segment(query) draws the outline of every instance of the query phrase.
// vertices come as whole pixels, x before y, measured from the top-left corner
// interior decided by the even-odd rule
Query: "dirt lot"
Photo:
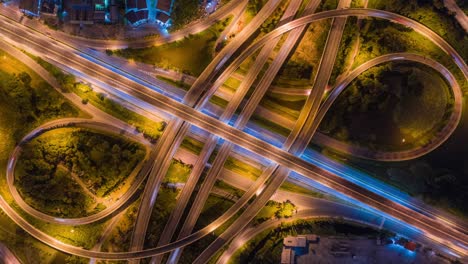
[[[365,238],[357,238],[355,239],[331,237],[320,237],[320,243],[309,243],[307,252],[302,255],[296,255],[296,264],[324,263],[343,264],[351,263],[355,264],[384,263],[404,264],[409,263],[420,263],[429,264],[450,263],[435,255],[430,251],[419,248],[414,253],[396,244],[384,245],[376,245],[376,241]]]

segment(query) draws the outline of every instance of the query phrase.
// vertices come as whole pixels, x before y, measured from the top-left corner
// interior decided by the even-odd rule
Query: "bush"
[[[93,203],[72,179],[69,173],[73,173],[80,178],[90,191],[100,197],[106,196],[120,186],[144,157],[144,150],[139,144],[127,141],[122,138],[95,133],[84,129],[58,129],[40,136],[24,146],[24,151],[19,162],[19,171],[16,175],[18,188],[23,196],[39,209],[45,210],[50,213],[61,216],[74,217],[94,212],[103,208],[103,204],[94,204],[93,208],[89,208]]]

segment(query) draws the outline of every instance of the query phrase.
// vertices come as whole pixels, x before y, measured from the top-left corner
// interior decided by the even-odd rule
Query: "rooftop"
[[[307,238],[304,236],[299,236],[295,237],[291,236],[288,236],[284,238],[283,242],[284,246],[289,247],[306,247],[307,242]]]

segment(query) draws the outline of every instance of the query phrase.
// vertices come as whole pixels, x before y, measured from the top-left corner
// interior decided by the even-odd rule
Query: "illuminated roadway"
[[[166,88],[168,87],[167,86],[169,85],[165,85],[166,89],[165,87],[165,90],[170,90]],[[163,85],[164,88],[164,84],[158,83],[158,85]],[[388,158],[386,159],[390,159],[392,158]]]
[[[207,117],[195,111],[191,111],[191,108],[179,104],[168,99],[164,100],[159,99],[158,95],[154,94],[149,99],[152,103],[156,103],[162,107],[164,111],[169,111],[177,116],[182,118],[237,144],[258,153],[267,155],[270,159],[283,165],[291,167],[294,170],[309,177],[318,179],[322,182],[335,187],[339,190],[343,190],[349,188],[344,185],[338,183],[339,179],[334,179],[332,175],[327,178],[320,175],[321,174],[314,175],[314,168],[300,159],[281,150],[270,146],[263,142],[244,133],[232,129],[222,123]],[[368,193],[364,190],[357,192],[350,189],[349,191],[360,200],[364,200],[369,201],[371,205],[393,214],[406,220],[411,220],[410,223],[417,223],[429,230],[433,229],[434,234],[441,234],[444,227],[436,228],[437,224],[430,226],[425,222],[421,223],[421,217],[415,217],[410,215],[411,213],[402,208],[401,211],[395,211],[396,206],[390,206],[384,203],[368,200],[372,195],[371,193],[368,198],[362,195]],[[148,256],[156,253],[160,253],[164,250],[170,250],[171,246],[166,246],[161,248],[138,253],[108,253],[102,252],[98,253],[94,253],[84,250],[77,249],[76,254],[84,256],[87,254],[99,256],[103,258],[130,258]],[[51,242],[50,245],[57,247],[58,245],[55,240],[50,241],[50,237],[46,237],[31,230],[25,222],[20,218],[18,219],[12,211],[7,209],[10,207],[2,199],[2,208],[4,208],[12,219],[41,240],[47,242]],[[363,16],[383,13],[382,17],[392,17],[391,13],[374,10],[370,10],[368,15],[362,10],[339,10],[337,11],[328,11],[329,14],[338,13],[345,15],[359,15]],[[172,249],[182,245],[188,241],[194,241],[196,236],[201,234],[198,232],[179,242],[177,246],[172,246]],[[457,54],[452,54],[462,71],[466,76],[466,67],[463,61],[457,59]],[[59,245],[63,249],[72,249],[67,245]],[[466,237],[462,237],[460,244],[462,244],[466,241]],[[175,109],[174,105],[180,106],[180,109]],[[466,250],[459,250],[464,254],[466,254]],[[275,151],[267,151],[270,147]],[[317,17],[309,16],[311,20]],[[167,105],[168,101],[172,105]],[[188,116],[187,112],[192,112]],[[446,236],[442,232],[442,237]],[[144,92],[139,91],[140,95]],[[417,24],[413,20],[413,24]],[[327,174],[324,170],[323,174]],[[68,253],[74,254],[72,251]],[[431,219],[426,222],[431,222]]]
[[[468,18],[464,11],[458,6],[455,0],[443,0],[445,7],[451,12],[455,13],[455,17],[459,23],[465,31],[466,32],[468,32]]]
[[[354,70],[333,89],[321,107],[318,115],[314,123],[314,131],[315,131],[331,106],[338,97],[355,78],[368,69],[372,67],[386,62],[398,60],[408,60],[424,64],[438,71],[449,83],[453,95],[454,105],[451,114],[446,121],[444,128],[437,132],[429,143],[423,146],[419,146],[409,150],[401,151],[393,151],[391,152],[370,150],[366,148],[355,146],[321,135],[316,138],[317,143],[325,145],[341,152],[350,154],[354,156],[377,160],[388,161],[400,161],[418,158],[430,152],[440,146],[454,132],[461,118],[463,105],[463,93],[455,77],[441,64],[429,58],[419,55],[407,53],[393,54],[384,55],[366,62],[362,64]]]
[[[300,210],[290,218],[275,219],[264,222],[256,226],[250,226],[242,231],[239,235],[235,237],[216,263],[221,264],[228,263],[232,255],[249,241],[265,230],[271,229],[279,226],[285,223],[291,223],[298,220],[311,219],[336,218],[338,221],[345,220],[368,226],[371,226],[376,229],[397,230],[399,235],[403,235],[410,239],[423,243],[417,235],[410,230],[406,230],[403,224],[389,220],[371,212],[332,202],[316,199],[316,201],[310,201],[311,209]]]
[[[21,264],[17,258],[11,251],[11,250],[2,243],[0,243],[0,259],[4,262],[2,263],[15,264]]]
[[[379,225],[371,219],[368,221],[362,221],[363,212],[356,212],[357,208],[350,207],[345,205],[317,199],[317,200],[311,203],[313,208],[299,211],[290,218],[285,218],[269,220],[258,225],[243,229],[241,233],[233,239],[228,248],[225,250],[216,263],[228,263],[232,255],[249,241],[259,234],[264,231],[278,226],[285,223],[291,223],[298,220],[317,218],[331,218],[344,219],[365,224],[379,229]]]
[[[394,53],[378,57],[364,63],[355,69],[339,83],[335,85],[335,87],[320,108],[313,125],[312,131],[315,131],[326,114],[328,110],[339,95],[352,81],[355,78],[368,69],[375,66],[386,62],[397,61],[411,61],[424,64],[439,72],[447,81],[450,85],[454,100],[454,105],[450,116],[443,129],[438,132],[434,137],[432,141],[424,146],[406,151],[396,152],[371,152],[367,150],[359,148],[355,149],[354,146],[337,141],[318,133],[314,136],[314,140],[319,143],[340,151],[354,155],[373,159],[406,160],[416,158],[426,154],[438,147],[450,136],[457,127],[462,114],[463,100],[462,91],[457,81],[447,68],[434,60],[420,55],[408,53]],[[368,179],[363,181],[346,173],[346,169],[341,169],[342,165],[332,164],[326,165],[326,162],[313,158],[305,156],[304,158],[310,162],[319,166],[333,167],[335,173],[367,188],[375,191],[391,199],[398,200],[398,202],[434,218],[438,215],[442,215],[451,222],[445,222],[458,230],[462,230],[467,227],[457,219],[452,216],[429,207],[420,201],[412,199],[410,202],[406,197],[403,199],[397,195],[392,194],[385,186],[373,186]],[[378,153],[377,157],[374,153]]]
[[[152,160],[154,153],[147,153],[143,166],[138,165],[133,172],[137,172],[141,168],[135,180],[128,190],[124,195],[120,196],[118,200],[99,213],[86,217],[72,219],[68,218],[53,217],[40,212],[31,207],[24,201],[17,191],[13,183],[15,166],[23,144],[38,135],[46,131],[57,127],[74,126],[93,128],[99,130],[114,133],[120,132],[127,135],[132,139],[143,144],[148,149],[151,144],[143,137],[135,133],[135,129],[124,122],[108,114],[103,112],[90,104],[86,105],[82,104],[81,98],[71,93],[66,93],[62,95],[73,103],[84,112],[92,115],[92,119],[68,118],[56,120],[43,124],[32,131],[22,139],[9,158],[6,175],[9,188],[13,197],[17,203],[24,211],[37,218],[47,222],[59,224],[74,225],[79,225],[91,223],[105,218],[113,214],[129,201],[129,200],[137,191],[139,186],[146,176],[150,168],[148,160]],[[55,78],[35,61],[22,52],[6,43],[1,43],[0,48],[4,50],[14,57],[20,60],[32,69],[35,69],[36,73],[49,83],[54,88],[60,92],[60,87]]]
[[[174,233],[191,195],[218,141],[218,136],[209,135],[195,165],[192,169],[189,179],[181,194],[161,236],[158,242],[158,246],[169,243]],[[179,234],[179,238],[189,234],[192,230],[210,192],[211,188],[216,180],[218,172],[224,167],[224,162],[231,148],[226,149],[226,145],[233,146],[228,143],[222,145],[196,197],[191,206],[188,214]],[[219,119],[223,122],[228,122],[232,117],[244,97],[251,86],[254,82],[279,40],[275,39],[264,46],[257,57],[254,63],[232,97]],[[302,1],[296,0],[290,3],[281,18],[280,23],[290,22],[299,8]],[[180,249],[173,254],[169,258],[168,262],[172,263],[177,261],[183,251]],[[268,86],[259,84],[255,92],[262,89],[266,91]],[[153,258],[152,263],[160,263],[162,255]],[[237,120],[248,120],[250,115],[246,116],[241,114]],[[216,89],[220,86],[215,84],[212,89]],[[217,84],[222,83],[217,80]]]
[[[454,104],[452,112],[447,123],[444,127],[434,138],[430,143],[422,147],[405,152],[383,153],[382,155],[388,155],[393,160],[415,158],[428,153],[444,142],[452,133],[456,128],[462,114],[462,91],[455,77],[441,64],[433,60],[420,55],[408,53],[392,53],[375,58],[358,67],[339,83],[335,87],[325,102],[321,106],[319,112],[314,121],[312,131],[315,131],[333,102],[349,83],[360,74],[370,68],[385,62],[398,61],[411,61],[424,64],[439,72],[447,81],[450,84],[454,98]],[[410,201],[407,197],[403,199],[397,195],[392,194],[387,187],[374,183],[370,184],[370,179],[363,180],[352,175],[355,173],[346,173],[350,170],[342,165],[335,162],[329,162],[318,158],[313,155],[308,154],[301,156],[306,160],[318,166],[327,168],[337,174],[357,184],[359,184],[378,193],[405,205],[434,218],[443,213],[433,208],[427,208],[421,201],[415,200]],[[327,146],[353,154],[355,153],[352,146],[341,144],[337,146],[327,139],[323,139],[323,143]],[[447,222],[450,226],[462,230],[467,226],[456,222],[459,220],[445,214],[443,218],[448,218],[452,223]],[[321,137],[318,133],[314,138]],[[377,158],[373,155],[372,158]]]
[[[269,87],[277,73],[305,28],[299,28],[290,32],[277,55],[262,77],[248,100],[242,109],[234,124],[234,127],[242,130],[245,126]],[[204,181],[191,206],[189,212],[178,236],[178,239],[190,234],[201,212],[210,192],[223,167],[226,160],[233,146],[230,142],[224,142],[221,146]],[[265,44],[245,77],[236,92],[241,91],[243,97],[254,82],[263,66],[266,62],[269,56],[279,41],[279,37]],[[292,2],[283,15],[283,20],[279,23],[283,23],[292,18],[292,17],[299,7],[300,1]],[[167,263],[174,263],[178,261],[183,249],[179,249],[171,253]],[[310,1],[305,8],[305,14],[313,13],[319,4],[319,1]],[[213,87],[220,83],[219,79],[224,80],[227,76],[226,72],[230,73],[240,65],[233,63],[228,68],[221,76]],[[206,160],[208,159],[210,153],[207,153]],[[240,100],[241,96],[236,99]]]
[[[190,123],[185,123],[180,119],[176,119],[168,122],[168,124],[156,147],[156,157],[153,169],[150,174],[144,191],[137,216],[134,230],[132,236],[130,249],[135,251],[143,248],[148,225],[160,185],[171,163],[172,157],[182,142],[190,127]],[[262,24],[273,12],[279,4],[280,0],[269,0],[262,8],[249,24],[249,26],[240,33],[223,49],[219,53],[213,60],[204,70],[194,83],[186,95],[184,96],[183,103],[196,109],[200,108],[212,93],[203,93],[207,85],[224,64],[234,53]]]
[[[310,125],[313,121],[317,110],[320,104],[323,92],[324,92],[331,74],[346,21],[346,18],[334,18],[325,44],[325,48],[315,78],[312,90],[303,107],[296,123],[290,134],[287,138],[282,148],[296,155],[300,154],[304,151],[313,135],[310,130]],[[288,176],[289,172],[288,168],[279,167],[278,164],[272,164],[264,170],[262,174],[257,181],[260,185],[250,193],[250,198],[247,193],[243,196],[247,196],[246,201],[250,200],[255,193],[258,197],[253,201],[234,223],[229,226],[226,231],[219,235],[214,242],[209,245],[196,259],[194,263],[204,263],[228,242],[250,222],[266,204],[270,198],[279,188]],[[348,0],[341,0],[338,4],[337,9],[348,7],[352,1]],[[261,186],[271,178],[273,179],[265,186]],[[302,26],[301,31],[296,33],[300,33],[306,28]]]
[[[128,126],[122,126],[111,124],[108,122],[97,121],[88,119],[74,118],[66,118],[52,121],[44,124],[38,127],[26,135],[18,144],[13,151],[9,158],[6,174],[8,187],[15,201],[19,207],[32,216],[42,221],[59,224],[74,225],[81,225],[95,222],[116,213],[123,205],[127,204],[130,198],[137,192],[139,187],[145,178],[149,169],[147,165],[149,158],[147,153],[144,161],[137,166],[134,171],[141,169],[126,193],[119,197],[120,198],[103,210],[89,216],[77,218],[63,218],[51,216],[35,209],[26,203],[18,192],[14,183],[14,178],[15,167],[22,150],[22,146],[36,137],[46,132],[57,128],[66,127],[74,127],[87,128],[114,134],[124,135],[137,142],[144,144],[147,148],[150,146],[149,142],[140,135],[135,134],[135,128]],[[146,165],[141,166],[142,163]]]

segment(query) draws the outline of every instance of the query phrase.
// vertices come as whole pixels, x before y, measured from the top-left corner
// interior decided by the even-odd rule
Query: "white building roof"
[[[285,237],[283,242],[284,246],[291,247],[306,247],[307,238],[304,236],[292,237],[294,236],[289,236]]]
[[[282,251],[281,258],[281,264],[290,264],[294,263],[294,259],[295,255],[294,251],[288,248],[284,248],[284,246]]]

